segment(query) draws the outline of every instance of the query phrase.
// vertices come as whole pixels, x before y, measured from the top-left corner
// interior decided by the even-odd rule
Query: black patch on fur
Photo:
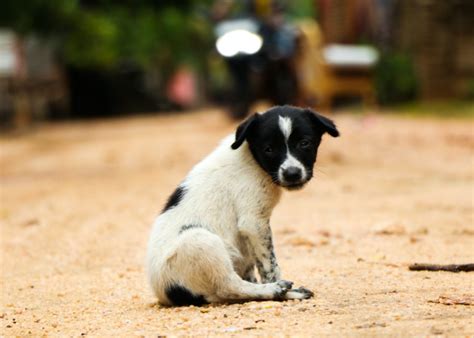
[[[167,297],[173,305],[178,306],[190,306],[188,305],[200,306],[204,305],[208,303],[202,295],[195,295],[183,286],[177,285],[173,285],[168,287],[165,291]]]
[[[188,224],[190,225],[186,225],[182,226],[179,232],[179,234],[184,233],[182,232],[186,231],[190,229],[197,228],[202,228],[202,226],[201,225],[193,224]]]
[[[185,190],[182,186],[178,186],[168,199],[166,204],[162,211],[162,213],[163,213],[172,208],[176,206],[177,206],[184,196],[185,192]]]
[[[254,115],[239,125],[236,131],[235,141],[231,146],[231,148],[235,150],[235,149],[239,148],[246,139],[248,134],[251,133],[252,130],[258,120],[258,119],[260,115],[256,112]]]

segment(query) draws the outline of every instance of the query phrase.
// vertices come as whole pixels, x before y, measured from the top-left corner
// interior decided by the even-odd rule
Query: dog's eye
[[[310,142],[307,140],[301,140],[299,143],[299,147],[303,149],[308,148],[310,146]]]
[[[270,146],[266,146],[264,150],[264,151],[266,154],[270,154],[273,153],[273,148]]]

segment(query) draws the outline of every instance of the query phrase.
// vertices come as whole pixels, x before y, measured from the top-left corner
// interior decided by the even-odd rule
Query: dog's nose
[[[288,182],[297,182],[301,180],[302,176],[302,171],[300,168],[296,167],[289,167],[283,171],[283,178]]]

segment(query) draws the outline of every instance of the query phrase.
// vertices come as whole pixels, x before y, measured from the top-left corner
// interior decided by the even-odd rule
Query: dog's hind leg
[[[168,275],[173,276],[173,280],[166,283],[168,285],[166,293],[169,303],[177,305],[185,305],[182,298],[194,301],[197,299],[212,302],[240,301],[251,300],[285,300],[285,294],[292,288],[292,283],[284,280],[265,284],[256,284],[243,280],[234,269],[232,260],[224,243],[220,237],[202,228],[193,228],[182,233],[175,254],[171,256],[167,263]]]
[[[285,296],[292,286],[292,282],[281,280],[277,282],[264,284],[256,284],[243,280],[235,273],[231,273],[226,283],[219,285],[214,295],[208,298],[212,302],[240,301],[253,300],[286,300]]]

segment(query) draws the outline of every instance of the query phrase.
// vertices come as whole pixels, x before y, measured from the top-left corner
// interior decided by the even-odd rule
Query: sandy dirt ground
[[[2,232],[1,291],[2,295],[1,330],[2,335],[154,335],[189,334],[212,335],[278,334],[403,335],[474,335],[474,273],[412,272],[406,267],[411,263],[474,263],[473,180],[474,141],[473,120],[412,119],[383,115],[364,116],[345,114],[333,115],[343,135],[337,139],[325,137],[320,150],[315,179],[302,191],[285,193],[272,218],[276,250],[284,278],[314,290],[316,296],[308,301],[259,302],[201,307],[166,308],[158,306],[148,287],[144,269],[144,257],[151,224],[169,195],[192,166],[213,149],[222,137],[234,130],[235,126],[218,110],[210,110],[176,115],[152,116],[47,125],[23,136],[1,137],[1,195],[0,218]],[[446,305],[458,299],[472,305]]]

